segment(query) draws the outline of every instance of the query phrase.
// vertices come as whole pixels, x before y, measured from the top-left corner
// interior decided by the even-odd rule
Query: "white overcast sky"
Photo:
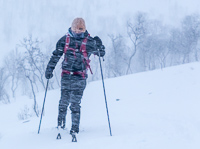
[[[0,0],[0,47],[1,51],[0,58],[0,65],[2,65],[3,58],[8,54],[8,52],[15,48],[16,44],[25,37],[29,35],[29,34],[33,34],[33,36],[41,38],[46,46],[50,44],[54,46],[57,41],[61,36],[65,34],[72,21],[76,17],[83,17],[86,21],[86,25],[89,30],[91,34],[100,35],[103,39],[110,33],[115,33],[117,34],[123,32],[126,27],[125,24],[127,19],[134,15],[137,11],[146,12],[150,17],[155,18],[160,20],[164,23],[172,25],[177,25],[180,21],[183,16],[188,15],[192,13],[199,13],[200,4],[200,0],[70,0],[72,1],[64,0]]]

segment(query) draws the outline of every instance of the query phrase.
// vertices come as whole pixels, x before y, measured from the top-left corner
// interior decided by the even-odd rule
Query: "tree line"
[[[185,16],[181,22],[179,27],[173,27],[165,25],[160,21],[158,20],[149,19],[147,14],[139,12],[126,22],[126,33],[116,34],[108,34],[109,41],[109,45],[106,45],[106,50],[105,63],[103,63],[104,77],[108,78],[131,74],[144,71],[148,71],[192,62],[199,61],[200,51],[200,14],[194,14]],[[43,48],[43,42],[30,36],[24,38],[20,43],[16,45],[16,49],[9,53],[4,60],[4,64],[0,69],[0,102],[9,103],[11,97],[15,98],[16,93],[29,96],[33,99],[33,109],[38,117],[39,113],[37,104],[36,93],[45,90],[46,80],[44,76],[45,70],[53,50],[52,48],[46,49]],[[100,74],[98,58],[92,57],[91,67],[94,75],[89,75],[88,82],[101,79]],[[54,89],[60,87],[61,67],[59,63],[54,71],[54,77],[50,81],[49,89]],[[60,59],[60,64],[63,58]]]

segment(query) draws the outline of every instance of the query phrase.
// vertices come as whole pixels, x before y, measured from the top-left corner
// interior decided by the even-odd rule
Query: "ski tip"
[[[61,139],[61,136],[59,132],[56,139],[58,140]]]
[[[72,135],[72,142],[77,142],[76,134],[74,133],[70,134]]]
[[[76,136],[72,136],[72,142],[77,142]]]

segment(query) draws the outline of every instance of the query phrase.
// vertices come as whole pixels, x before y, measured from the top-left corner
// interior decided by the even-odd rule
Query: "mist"
[[[2,65],[4,57],[19,44],[21,40],[31,34],[34,37],[40,38],[43,42],[43,46],[47,49],[51,47],[53,51],[57,40],[66,33],[72,22],[75,17],[83,17],[85,20],[87,29],[92,36],[97,35],[101,37],[105,45],[107,46],[111,43],[108,40],[108,34],[114,34],[114,35],[126,33],[127,30],[125,22],[138,12],[143,12],[148,14],[150,18],[155,18],[161,20],[164,24],[178,26],[181,20],[185,15],[197,12],[200,4],[200,2],[196,0],[188,1],[190,0],[182,0],[181,2],[178,0],[153,0],[149,1],[145,0],[138,1],[134,0],[109,0],[95,1],[85,0],[75,0],[71,1],[65,0],[33,0],[35,1],[27,0],[0,0],[0,34],[1,32],[0,41],[0,46],[1,52],[0,59],[0,65]]]

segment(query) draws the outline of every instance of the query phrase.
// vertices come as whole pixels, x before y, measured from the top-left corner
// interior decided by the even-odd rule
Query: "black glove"
[[[96,45],[99,49],[102,45],[102,42],[100,38],[97,36],[96,35],[93,39],[96,41]]]
[[[47,79],[51,79],[53,76],[53,69],[51,68],[47,68],[45,72],[45,78]]]
[[[98,51],[99,49],[100,57],[103,57],[105,54],[105,47],[102,43],[101,39],[97,36],[96,36],[93,38],[96,42],[96,47]],[[97,55],[99,55],[98,53]]]
[[[100,51],[105,51],[105,46],[103,45],[100,46]]]
[[[99,49],[100,55],[100,57],[103,57],[105,54],[105,46],[103,45],[101,45]]]

